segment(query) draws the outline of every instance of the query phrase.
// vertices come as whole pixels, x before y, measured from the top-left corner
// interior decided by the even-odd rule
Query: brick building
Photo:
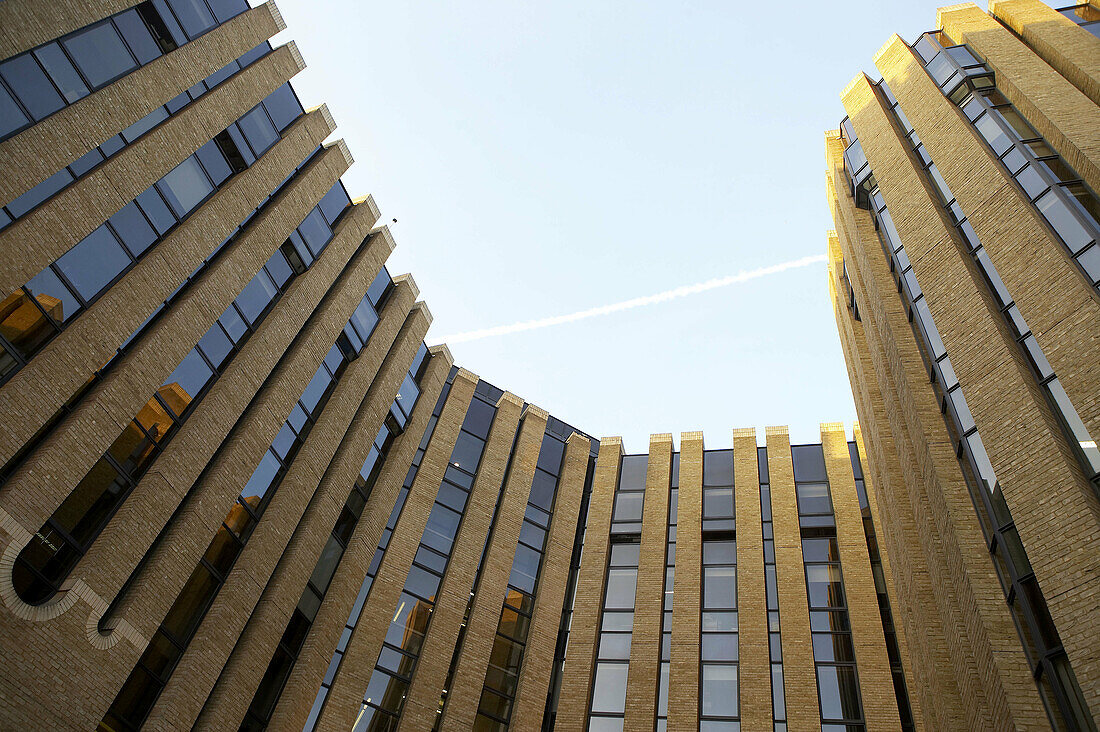
[[[1096,8],[1058,13],[1032,0],[950,8],[912,48],[896,37],[877,58],[885,81],[858,78],[843,94],[849,117],[828,137],[832,292],[861,422],[849,440],[841,424],[822,424],[820,444],[791,445],[785,428],[734,429],[731,442],[705,445],[701,433],[653,434],[646,454],[626,454],[620,438],[595,438],[455,365],[447,348],[423,343],[431,318],[410,275],[391,276],[384,264],[395,245],[371,197],[352,199],[339,178],[353,162],[325,106],[305,111],[289,82],[305,65],[293,43],[273,48],[268,39],[285,28],[276,6],[235,0],[111,0],[99,3],[4,0],[0,11],[0,377],[0,635],[0,727],[7,729],[704,730],[1090,729],[1100,705],[1096,469],[1098,282],[1099,84]]]

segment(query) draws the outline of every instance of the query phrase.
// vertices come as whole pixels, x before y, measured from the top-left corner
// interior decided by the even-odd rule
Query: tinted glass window
[[[28,123],[29,120],[16,103],[12,97],[4,87],[0,84],[0,136],[5,136]]]
[[[637,569],[611,569],[608,573],[606,593],[605,608],[612,609],[630,609],[634,607],[637,573]]]
[[[392,284],[392,279],[389,275],[388,271],[383,267],[376,276],[369,287],[366,296],[369,301],[377,308],[381,302],[385,294]],[[479,386],[483,383],[479,381]],[[495,399],[499,399],[498,395]]]
[[[67,103],[72,103],[87,95],[89,90],[73,66],[56,43],[51,43],[33,52],[62,93]]]
[[[145,251],[158,238],[156,233],[137,207],[136,203],[132,202],[124,207],[109,219],[112,227],[132,255],[136,257]]]
[[[119,243],[105,226],[100,226],[70,250],[57,261],[58,266],[80,294],[86,299],[91,299],[109,282],[132,262]]]
[[[278,134],[262,108],[256,107],[238,120],[238,124],[242,132],[255,153],[258,156],[268,149],[278,138]]]
[[[851,667],[817,666],[817,673],[822,719],[857,719],[861,716],[855,669]]]
[[[197,36],[215,25],[215,20],[203,0],[167,0],[186,33],[192,38]]]
[[[553,501],[556,483],[556,479],[548,473],[540,470],[536,470],[534,476],[529,499],[530,502],[546,510],[550,510]]]
[[[20,217],[60,190],[74,179],[67,169],[62,169],[9,203],[7,207],[13,216]]]
[[[203,351],[215,367],[220,367],[231,350],[233,345],[220,326],[215,324],[202,338],[199,343]]]
[[[115,22],[127,44],[137,57],[139,64],[143,65],[160,56],[161,52],[155,40],[136,10],[128,10],[114,17]]]
[[[40,119],[63,107],[65,103],[39,65],[30,54],[24,54],[0,65],[0,74],[23,103],[25,107],[35,119]]]
[[[350,319],[361,339],[364,343],[368,339],[379,319],[372,306],[364,299],[353,313]]]
[[[186,394],[188,403],[210,379],[212,372],[206,363],[193,348],[185,357],[169,377],[165,380],[164,384],[169,387],[176,386]]]
[[[305,218],[298,228],[300,233],[314,256],[318,256],[331,238],[331,231],[319,209],[315,207]]]
[[[436,503],[430,513],[423,537],[423,543],[445,554],[449,553],[461,519],[459,514]]]
[[[707,518],[732,516],[734,511],[733,488],[712,488],[704,490],[703,515]]]
[[[229,164],[215,142],[211,140],[204,144],[196,153],[203,167],[213,181],[215,185],[219,185],[227,179],[232,173]]]
[[[644,496],[644,492],[639,491],[635,492],[620,492],[616,494],[613,520],[618,521],[637,521],[641,520],[643,508]]]
[[[729,486],[734,484],[733,454],[731,450],[723,450],[721,451],[708,451],[704,453],[704,473],[703,482],[704,486]]]
[[[277,291],[266,272],[260,271],[245,287],[235,301],[241,312],[250,324],[254,325],[265,307],[272,301]]]
[[[241,493],[241,495],[248,504],[255,507],[259,504],[260,500],[265,494],[278,473],[280,466],[276,457],[270,451],[265,453],[259,464],[249,479]]]
[[[487,437],[495,413],[495,409],[487,403],[475,398],[471,402],[462,425],[463,429],[483,438]]]
[[[644,489],[645,485],[645,479],[648,462],[648,455],[632,455],[623,457],[620,470],[619,488],[634,489]]]
[[[338,181],[321,200],[318,205],[326,220],[330,225],[349,204],[350,200],[342,184]],[[269,113],[272,112],[272,96],[269,96],[265,103]],[[289,85],[285,85],[272,94],[277,96],[285,89],[289,89]]]
[[[137,203],[152,223],[158,234],[163,234],[176,224],[176,220],[154,187],[150,187],[136,198]]]
[[[135,67],[135,62],[120,36],[110,22],[104,22],[74,34],[63,42],[65,47],[93,88],[98,88]]]
[[[452,463],[471,473],[475,473],[484,446],[484,442],[465,432],[460,432],[451,458]]]
[[[610,566],[615,567],[637,567],[639,563],[640,548],[640,544],[632,543],[619,543],[611,545]]]
[[[701,711],[703,715],[720,716],[736,716],[738,712],[738,667],[731,665],[703,665],[701,684]]]
[[[799,513],[817,514],[830,513],[832,508],[827,484],[823,483],[798,484],[796,488],[798,503]]]
[[[529,593],[533,593],[541,555],[537,552],[523,545],[517,545],[512,571],[509,581],[511,585]]]
[[[550,473],[557,474],[560,468],[564,451],[564,444],[560,441],[548,435],[544,435],[544,437],[537,462],[537,466]]]
[[[309,414],[313,414],[326,390],[332,382],[332,378],[323,366],[317,370],[300,397],[301,404]]]
[[[732,567],[705,567],[703,571],[704,575],[704,589],[703,606],[709,608],[731,608],[736,607],[736,569]]]
[[[176,214],[181,217],[191,210],[213,190],[212,186],[195,157],[190,157],[184,161],[162,178],[158,183],[159,188]]]
[[[277,89],[264,100],[264,106],[270,115],[278,130],[283,131],[296,119],[303,114],[303,110],[289,83],[287,83]],[[322,208],[331,222],[343,207],[343,205],[333,211],[331,207],[337,202],[332,200],[328,209],[322,200]],[[333,215],[328,217],[331,209]],[[346,200],[346,194],[343,195]]]
[[[592,712],[623,713],[625,709],[626,691],[628,664],[617,664],[601,663],[597,665],[593,691]]]
[[[46,268],[27,283],[26,287],[52,318],[60,323],[72,317],[79,310],[80,305],[69,289],[65,286],[50,268]]]

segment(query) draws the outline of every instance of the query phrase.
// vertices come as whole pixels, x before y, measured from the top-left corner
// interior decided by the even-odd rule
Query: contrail
[[[663,302],[743,282],[826,261],[826,254],[819,254],[731,275],[631,299],[567,314],[453,334],[443,338],[443,342],[456,343],[545,328]]]

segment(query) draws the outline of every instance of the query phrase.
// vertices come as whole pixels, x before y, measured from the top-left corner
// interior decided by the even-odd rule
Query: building
[[[828,193],[836,229],[829,234],[830,286],[868,457],[866,468],[877,488],[880,532],[891,567],[900,606],[923,610],[901,614],[903,635],[909,638],[912,696],[934,729],[1024,728],[1094,729],[1100,713],[1100,502],[1098,494],[1100,415],[1100,349],[1100,135],[1099,9],[1093,4],[1056,11],[1035,0],[997,0],[988,14],[971,4],[940,9],[934,30],[909,45],[895,35],[875,56],[881,82],[859,75],[842,93],[847,116],[826,138]]]
[[[830,282],[861,421],[849,440],[841,424],[822,424],[820,444],[791,445],[785,428],[734,429],[731,442],[704,446],[702,433],[653,434],[646,454],[627,454],[620,438],[595,438],[455,365],[447,348],[423,343],[431,318],[410,275],[391,276],[384,264],[395,245],[371,197],[352,200],[339,178],[353,162],[325,106],[305,111],[289,82],[305,65],[295,46],[268,42],[285,25],[272,1],[251,8],[244,0],[112,0],[104,3],[0,1],[0,300],[0,564],[0,727],[13,729],[534,730],[769,732],[1024,728],[1091,729],[1100,706],[1097,557],[1097,347],[1098,185],[1096,8],[1087,5],[1059,14],[1029,0],[948,9],[912,49],[895,38],[879,56],[884,82],[859,77],[843,95],[850,116],[827,139],[836,233],[830,236]]]

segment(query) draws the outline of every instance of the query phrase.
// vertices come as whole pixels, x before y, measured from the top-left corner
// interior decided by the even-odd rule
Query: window
[[[136,67],[136,62],[112,23],[108,20],[89,27],[68,37],[62,43],[93,89],[98,88],[110,82]]]
[[[592,701],[592,712],[623,714],[625,710],[628,664],[618,663],[597,663]]]
[[[104,225],[99,227],[57,260],[58,267],[81,296],[87,301],[92,299],[131,263],[131,259],[108,228]]]
[[[167,174],[158,182],[157,186],[177,216],[182,217],[188,213],[213,191],[213,186],[204,173],[196,157],[189,157]]]

